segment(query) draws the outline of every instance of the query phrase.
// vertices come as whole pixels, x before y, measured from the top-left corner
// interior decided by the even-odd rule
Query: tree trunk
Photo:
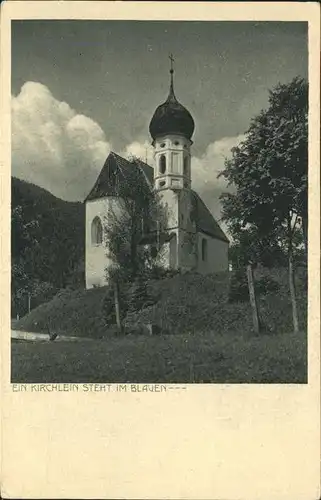
[[[122,333],[122,327],[120,310],[119,291],[119,286],[118,282],[115,282],[114,287],[114,296],[115,308],[116,322],[118,329],[119,333]]]
[[[299,331],[298,315],[297,310],[297,305],[295,287],[294,273],[293,260],[293,236],[295,227],[296,219],[293,228],[291,226],[291,214],[289,214],[287,223],[288,229],[288,265],[289,281],[290,297],[291,299],[292,311],[293,329],[294,333],[298,333]]]
[[[292,249],[290,249],[289,254],[289,264],[288,262],[289,270],[288,268],[289,274],[289,284],[291,301],[292,307],[292,311],[293,327],[294,333],[298,333],[299,331],[299,324],[298,319],[297,304],[295,287],[294,270],[293,266]]]
[[[308,223],[307,216],[305,215],[303,216],[302,217],[302,228],[304,243],[305,252],[306,260],[308,257]]]
[[[258,334],[260,330],[260,324],[258,311],[254,284],[253,273],[252,264],[248,264],[247,269],[247,273],[248,285],[250,301],[252,312],[254,331]]]

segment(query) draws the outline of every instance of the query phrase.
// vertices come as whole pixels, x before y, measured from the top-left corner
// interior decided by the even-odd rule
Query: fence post
[[[250,302],[252,310],[253,324],[255,333],[259,333],[260,327],[260,326],[257,303],[256,299],[254,283],[253,272],[252,264],[248,264],[247,269],[247,276]]]
[[[115,307],[116,323],[120,334],[122,332],[121,315],[120,310],[119,291],[119,286],[118,282],[115,282],[114,287],[114,291]]]

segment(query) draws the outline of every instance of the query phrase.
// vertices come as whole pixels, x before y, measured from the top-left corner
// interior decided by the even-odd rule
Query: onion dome
[[[166,101],[157,108],[150,122],[149,131],[154,141],[156,137],[172,134],[179,134],[191,140],[195,126],[193,118],[187,109],[177,101],[174,91],[173,78],[174,69],[171,67],[170,73],[171,77],[169,94]]]

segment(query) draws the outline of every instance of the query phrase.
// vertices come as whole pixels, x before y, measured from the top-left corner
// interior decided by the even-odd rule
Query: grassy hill
[[[163,333],[186,333],[191,334],[205,332],[231,333],[236,332],[246,335],[252,332],[252,318],[249,302],[233,303],[228,302],[229,283],[232,273],[221,273],[205,276],[194,273],[189,273],[160,280],[151,280],[148,284],[148,293],[156,303],[137,312],[127,314],[126,323],[130,325],[151,322],[157,324]],[[107,286],[88,290],[62,291],[50,301],[36,308],[18,322],[16,329],[39,332],[47,332],[48,324],[52,331],[67,335],[97,338],[103,338],[111,335],[111,331],[104,315],[103,303],[107,293]],[[259,296],[258,302],[261,316],[267,331],[274,333],[292,331],[291,307],[288,289],[286,268],[273,271],[272,276],[279,285],[279,291]],[[301,271],[297,278],[298,304],[302,330],[306,328],[306,290],[305,279]],[[256,277],[268,274],[271,276],[271,272],[261,270]]]
[[[23,270],[30,282],[34,280],[50,284],[53,288],[58,289],[64,287],[72,279],[76,278],[81,282],[83,269],[84,255],[84,205],[79,202],[69,202],[61,200],[44,189],[32,184],[13,177],[11,184],[12,195],[11,199],[12,211],[14,215],[16,207],[20,209],[19,217],[12,217],[12,262],[18,264]],[[18,275],[14,273],[15,269],[13,265],[13,288],[19,288]],[[26,312],[23,300],[20,304],[20,315]]]
[[[274,277],[279,283],[280,291],[267,294],[259,298],[259,305],[262,318],[268,329],[258,336],[253,334],[250,308],[248,302],[228,303],[229,274],[202,276],[190,273],[148,283],[149,293],[155,297],[155,304],[135,313],[127,314],[126,322],[130,325],[152,321],[161,327],[160,333],[152,336],[133,334],[118,336],[113,328],[107,327],[103,312],[103,302],[107,293],[107,288],[61,292],[51,301],[38,307],[19,321],[15,328],[30,331],[46,332],[49,323],[51,331],[71,336],[90,337],[96,340],[85,342],[12,342],[11,382],[37,383],[42,382],[159,383],[305,383],[307,379],[307,337],[305,329],[306,315],[306,294],[304,276],[299,276],[297,280],[298,300],[301,330],[297,336],[292,333],[291,318],[291,308],[287,289],[286,270],[279,269],[273,272]]]

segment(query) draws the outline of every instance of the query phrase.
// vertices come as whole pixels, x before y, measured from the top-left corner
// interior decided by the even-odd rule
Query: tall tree
[[[140,169],[135,166],[136,159],[132,158],[133,167],[130,174],[115,181],[118,187],[118,192],[109,210],[104,222],[104,236],[107,255],[111,264],[106,269],[106,275],[109,282],[113,284],[114,288],[116,319],[119,329],[121,329],[121,314],[120,307],[124,284],[131,282],[157,263],[162,251],[163,243],[163,236],[167,226],[167,209],[163,206],[159,194],[149,185]]]
[[[305,245],[307,250],[307,219],[308,205],[307,201],[308,169],[308,84],[304,79],[294,78],[290,83],[278,85],[269,95],[269,107],[253,119],[244,141],[237,147],[232,150],[232,158],[225,163],[225,168],[221,173],[234,188],[233,193],[224,193],[221,197],[223,208],[223,216],[235,241],[241,243],[246,232],[251,234],[251,240],[248,245],[248,253],[254,252],[256,260],[260,260],[263,248],[271,248],[271,241],[275,245],[286,246],[289,270],[289,282],[293,313],[293,325],[295,332],[299,328],[294,284],[293,253],[296,233],[299,226],[303,232]]]

